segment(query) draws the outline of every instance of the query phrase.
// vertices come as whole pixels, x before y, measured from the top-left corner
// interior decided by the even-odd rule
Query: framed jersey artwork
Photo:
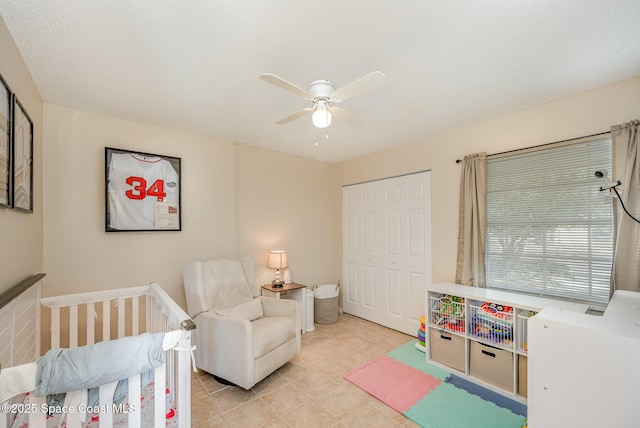
[[[106,205],[105,227],[107,232],[140,231],[181,231],[181,162],[180,158],[106,147],[105,152],[105,183]]]

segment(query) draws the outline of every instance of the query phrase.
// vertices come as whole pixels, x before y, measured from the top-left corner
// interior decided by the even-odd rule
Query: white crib
[[[50,349],[71,348],[144,333],[173,332],[172,336],[177,338],[177,344],[165,352],[165,364],[154,370],[152,386],[154,397],[162,397],[145,404],[141,395],[143,386],[139,374],[128,379],[128,393],[125,401],[116,407],[111,400],[116,383],[100,386],[100,403],[97,409],[135,409],[119,416],[110,410],[102,410],[94,424],[100,427],[110,427],[114,425],[114,416],[126,420],[125,427],[140,427],[150,424],[157,428],[169,425],[183,428],[190,427],[190,391],[192,352],[191,331],[196,326],[189,317],[157,283],[143,286],[51,297],[40,298],[39,278],[31,279],[36,282],[16,296],[17,291],[10,291],[0,296],[0,363],[3,368],[33,363],[40,353],[40,335],[39,326],[50,326],[51,338]],[[16,417],[15,411],[28,412],[29,427],[47,427],[45,397],[36,397],[32,392],[26,397],[22,394],[5,403],[0,414],[0,428],[9,427]],[[78,415],[78,402],[71,401],[70,406],[75,412],[66,414],[66,427],[82,427],[80,420],[87,417]],[[67,395],[76,399],[87,396],[85,391]],[[143,404],[154,417],[145,416],[139,411]],[[170,421],[165,415],[169,410],[173,411]],[[171,400],[166,399],[165,390],[170,392]],[[13,294],[9,303],[6,294]]]

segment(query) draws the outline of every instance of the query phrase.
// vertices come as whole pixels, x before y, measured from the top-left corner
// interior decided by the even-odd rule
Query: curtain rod
[[[541,148],[547,146],[586,138],[594,137],[607,134],[610,134],[611,131],[602,132],[585,136],[567,139],[549,143],[546,143],[534,146],[523,148],[510,150],[491,154],[486,156],[494,156],[506,154],[519,151],[526,150]],[[456,165],[463,161],[460,159],[456,159]]]

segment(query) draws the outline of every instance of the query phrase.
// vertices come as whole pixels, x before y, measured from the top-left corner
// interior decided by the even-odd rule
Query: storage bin
[[[313,292],[314,294],[314,318],[316,323],[321,324],[331,324],[337,322],[339,314],[339,310],[338,305],[339,301],[338,286],[334,284],[324,284],[316,287]]]
[[[508,347],[513,348],[514,315],[512,307],[490,302],[475,302],[469,305],[471,318],[470,327],[470,333],[474,336],[493,343]]]
[[[518,395],[523,397],[527,397],[527,357],[523,355],[518,355]]]
[[[465,299],[457,296],[447,295],[442,295],[438,296],[429,296],[432,318],[429,322],[434,325],[449,331],[465,332]]]
[[[473,376],[497,387],[513,392],[514,377],[513,358],[513,353],[509,351],[503,350],[471,340],[471,345],[469,374]]]
[[[430,340],[429,345],[432,360],[463,372],[465,371],[465,340],[463,337],[448,333],[435,329],[429,329],[430,333]]]

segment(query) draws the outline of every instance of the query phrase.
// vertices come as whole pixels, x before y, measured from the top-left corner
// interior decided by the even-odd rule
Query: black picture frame
[[[13,206],[12,187],[12,122],[12,109],[13,105],[12,92],[2,75],[0,75],[0,207],[7,207],[11,208]]]
[[[181,182],[181,158],[124,149],[105,147],[105,232],[158,231],[182,231]]]
[[[12,158],[13,200],[13,208],[27,212],[33,212],[33,162],[34,158],[33,154],[33,123],[25,109],[15,94],[13,94],[12,127],[12,150],[13,154]]]

